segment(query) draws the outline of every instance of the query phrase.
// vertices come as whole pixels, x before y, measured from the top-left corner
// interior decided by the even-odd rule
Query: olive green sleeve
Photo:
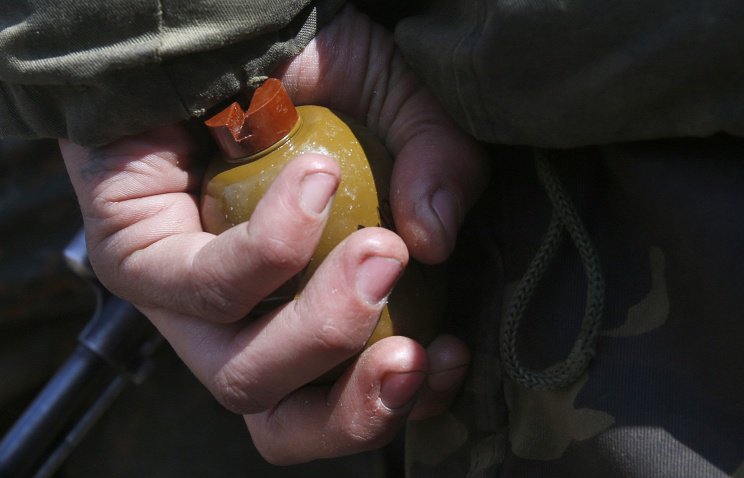
[[[430,0],[396,25],[396,40],[413,69],[426,81],[460,125],[483,141],[550,147],[569,147],[644,139],[710,135],[721,132],[744,136],[744,3],[727,0],[657,0],[653,2],[581,0]]]
[[[17,0],[0,4],[0,137],[64,137],[85,145],[98,145],[160,125],[203,115],[208,109],[240,91],[250,77],[267,74],[281,61],[299,53],[342,4],[343,0],[140,0]]]

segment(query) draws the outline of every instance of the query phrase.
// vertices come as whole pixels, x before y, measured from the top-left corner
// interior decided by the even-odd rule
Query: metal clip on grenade
[[[217,234],[250,218],[258,202],[282,168],[294,158],[303,153],[321,153],[336,160],[341,167],[341,181],[332,206],[330,217],[319,244],[306,269],[298,276],[265,300],[262,309],[272,307],[291,299],[302,290],[316,268],[338,243],[351,233],[363,227],[380,226],[392,229],[393,224],[388,201],[392,159],[385,148],[374,135],[360,124],[326,108],[318,106],[294,106],[279,79],[268,79],[254,93],[248,109],[244,111],[238,103],[234,103],[205,122],[221,150],[221,155],[214,159],[208,169],[202,191],[201,215],[205,230]],[[410,260],[409,265],[393,291],[367,346],[389,335],[405,335],[424,343],[432,340],[440,325],[443,313],[441,277],[432,269]]]

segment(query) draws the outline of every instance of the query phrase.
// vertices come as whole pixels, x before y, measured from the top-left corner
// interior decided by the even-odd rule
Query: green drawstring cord
[[[501,328],[501,357],[507,375],[521,385],[534,390],[554,390],[564,388],[577,381],[584,373],[595,354],[600,329],[604,298],[604,281],[597,253],[578,215],[575,207],[563,187],[545,152],[535,150],[535,164],[539,178],[553,206],[551,220],[538,251],[521,280],[509,306]],[[587,279],[587,298],[580,331],[566,359],[540,371],[530,370],[521,364],[518,357],[517,340],[521,319],[545,272],[555,256],[561,242],[564,230],[568,233],[580,256]]]

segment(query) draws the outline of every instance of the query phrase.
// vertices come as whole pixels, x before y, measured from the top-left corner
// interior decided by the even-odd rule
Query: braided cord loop
[[[549,198],[553,208],[551,220],[537,252],[520,281],[508,307],[501,328],[501,357],[505,371],[512,380],[528,388],[536,390],[555,390],[565,388],[578,380],[585,372],[596,353],[604,302],[604,280],[598,255],[573,203],[563,187],[545,151],[535,150],[535,165],[539,179]],[[520,324],[526,309],[547,269],[552,262],[566,232],[579,254],[587,280],[586,303],[580,329],[569,353],[565,359],[541,371],[528,369],[520,362],[517,345]]]

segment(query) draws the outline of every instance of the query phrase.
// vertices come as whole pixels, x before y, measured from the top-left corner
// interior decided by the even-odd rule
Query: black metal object
[[[51,476],[128,383],[141,383],[152,368],[150,357],[162,339],[149,322],[129,303],[111,294],[97,282],[87,260],[84,238],[81,231],[65,250],[65,257],[72,270],[90,280],[97,293],[97,308],[92,318],[78,337],[78,346],[0,442],[0,478],[39,477]]]

